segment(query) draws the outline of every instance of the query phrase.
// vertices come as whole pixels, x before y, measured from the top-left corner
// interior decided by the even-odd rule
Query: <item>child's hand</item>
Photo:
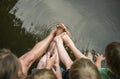
[[[58,63],[56,63],[52,69],[57,78],[58,79],[62,79],[62,75],[60,67]]]
[[[95,64],[97,67],[101,67],[101,63],[104,59],[105,61],[105,57],[101,54],[99,54],[96,56],[96,60]]]
[[[51,58],[50,56],[50,52],[48,52],[47,56],[46,67],[47,69],[51,69],[54,65],[56,61],[56,53],[53,54]]]
[[[103,62],[101,61],[105,60],[105,57],[101,54],[98,53],[96,57],[96,61],[98,61]]]

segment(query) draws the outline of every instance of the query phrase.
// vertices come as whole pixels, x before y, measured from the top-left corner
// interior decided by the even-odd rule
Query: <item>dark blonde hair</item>
[[[44,69],[38,69],[37,71],[27,78],[30,79],[57,79],[55,75],[52,70]]]
[[[18,59],[10,50],[6,49],[1,49],[0,52],[0,79],[21,79],[22,77],[21,65]]]
[[[105,54],[107,65],[110,69],[112,71],[113,75],[118,76],[120,77],[120,42],[113,42],[109,44],[108,44],[105,49]]]
[[[76,60],[72,65],[70,69],[69,76],[70,79],[100,79],[100,77],[97,67],[88,59],[81,58],[81,59]]]

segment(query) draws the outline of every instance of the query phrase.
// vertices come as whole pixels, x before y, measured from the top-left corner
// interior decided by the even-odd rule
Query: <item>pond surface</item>
[[[62,23],[66,24],[69,30],[72,34],[73,41],[74,41],[77,47],[81,50],[93,50],[97,51],[101,53],[104,53],[104,49],[107,44],[113,41],[119,41],[120,39],[120,0],[0,0],[0,48],[8,48],[12,50],[17,56],[19,56],[31,49],[34,45],[34,44],[42,39],[49,33],[48,31],[52,28],[54,28],[56,24],[61,23]]]

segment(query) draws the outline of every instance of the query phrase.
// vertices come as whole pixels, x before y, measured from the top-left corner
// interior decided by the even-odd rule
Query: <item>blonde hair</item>
[[[88,59],[81,58],[81,59],[76,60],[72,65],[70,69],[69,78],[72,79],[100,79],[100,77],[97,67]]]
[[[38,70],[29,77],[29,79],[57,79],[55,75],[52,70],[44,69],[40,69]]]

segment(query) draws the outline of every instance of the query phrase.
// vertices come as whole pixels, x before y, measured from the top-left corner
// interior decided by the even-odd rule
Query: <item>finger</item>
[[[102,57],[104,57],[103,53],[102,55],[101,53]]]
[[[47,55],[47,59],[50,59],[50,52],[48,52]]]
[[[56,63],[59,63],[59,59],[58,52],[57,48],[55,47],[54,51],[56,54]]]
[[[103,60],[105,60],[105,57],[103,57]]]
[[[55,52],[51,58],[54,62],[55,61],[57,57],[57,54]]]
[[[66,26],[62,23],[60,23],[60,25],[66,33],[67,29]]]
[[[54,54],[51,56],[53,57],[57,56],[57,53],[55,51]]]
[[[71,38],[71,33],[68,31],[66,31],[67,35]]]
[[[62,24],[58,24],[56,25],[57,29],[62,28],[64,28],[60,25]]]
[[[97,58],[99,56],[97,55],[93,55]]]
[[[97,55],[98,56],[100,56],[99,52]]]
[[[71,36],[71,33],[67,30],[66,26],[62,23],[61,22],[61,26],[63,26],[63,31],[67,33],[68,36]]]
[[[52,66],[52,70],[55,75],[56,73],[56,72],[54,68]]]

